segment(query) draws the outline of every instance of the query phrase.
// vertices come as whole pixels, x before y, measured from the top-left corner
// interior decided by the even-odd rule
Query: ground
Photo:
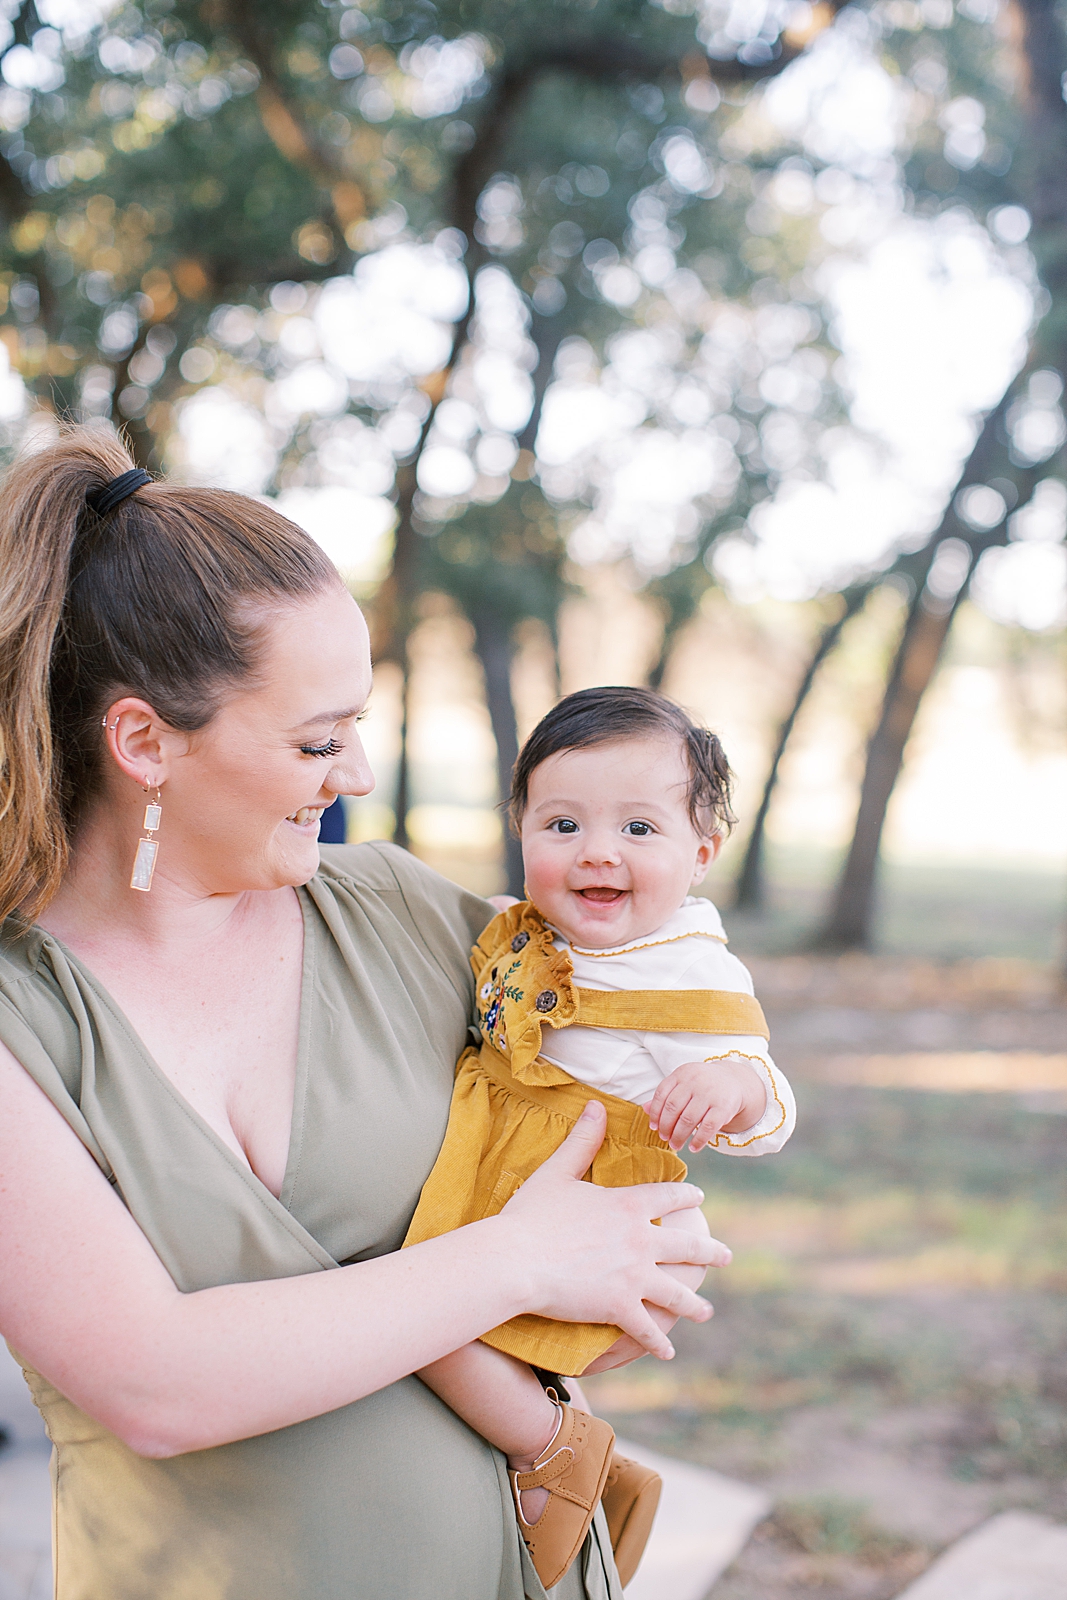
[[[706,1328],[682,1328],[673,1364],[643,1363],[590,1382],[591,1398],[625,1436],[766,1487],[776,1509],[714,1591],[715,1600],[890,1600],[946,1545],[999,1509],[1027,1508],[1067,1521],[1067,1002],[1053,960],[1054,896],[1037,885],[1024,907],[996,920],[997,882],[931,882],[921,875],[896,889],[891,938],[880,953],[839,958],[800,952],[802,915],[742,919],[735,947],[746,945],[779,1059],[794,1076],[800,1110],[797,1135],[782,1155],[753,1162],[706,1155],[691,1160],[713,1230],[735,1249],[736,1264],[707,1285],[717,1314]],[[1018,1092],[949,1094],[826,1083],[828,1064],[846,1078],[871,1059],[991,1051],[1020,1062]],[[1059,1063],[1063,1088],[1028,1088],[1026,1062]]]

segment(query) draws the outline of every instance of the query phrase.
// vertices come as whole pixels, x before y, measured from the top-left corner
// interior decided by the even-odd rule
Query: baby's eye
[[[565,818],[558,819],[549,826],[560,834],[572,835],[578,831],[578,824],[572,819]]]
[[[631,836],[642,837],[649,835],[653,832],[651,825],[646,822],[636,820],[626,825],[624,831],[628,832]]]

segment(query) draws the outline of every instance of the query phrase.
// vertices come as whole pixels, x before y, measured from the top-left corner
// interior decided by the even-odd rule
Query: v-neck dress
[[[0,944],[0,1037],[69,1122],[115,1188],[181,1291],[312,1273],[398,1250],[445,1134],[455,1064],[475,1015],[468,950],[493,910],[391,845],[325,847],[320,871],[299,894],[304,918],[304,963],[298,1067],[288,1168],[278,1200],[210,1129],[158,1068],[114,1002],[75,957],[39,927]],[[142,1459],[23,1364],[53,1444],[55,1600],[524,1600],[543,1600],[544,1592],[518,1535],[502,1459],[413,1376],[319,1418],[253,1438],[164,1460]],[[584,1551],[552,1595],[558,1600],[622,1600],[601,1512]]]

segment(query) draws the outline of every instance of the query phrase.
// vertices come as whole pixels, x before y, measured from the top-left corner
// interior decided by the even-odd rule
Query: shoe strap
[[[550,1458],[532,1471],[525,1473],[514,1473],[514,1481],[519,1491],[548,1486],[570,1468],[575,1458],[574,1452],[568,1447],[563,1447]]]

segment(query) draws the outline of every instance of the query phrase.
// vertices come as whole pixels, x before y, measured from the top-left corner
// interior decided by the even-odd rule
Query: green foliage
[[[560,596],[564,551],[558,516],[535,484],[511,482],[501,499],[491,505],[470,505],[427,539],[422,574],[426,586],[451,594],[472,612],[490,611],[512,623],[533,616],[554,627]]]
[[[556,352],[584,350],[590,380],[625,398],[637,428],[707,438],[716,466],[687,513],[642,549],[609,545],[605,554],[630,556],[676,627],[711,582],[710,549],[791,477],[823,474],[825,437],[848,416],[816,273],[830,249],[820,227],[836,196],[896,182],[893,164],[846,151],[819,154],[761,120],[745,78],[772,74],[791,48],[773,6],[748,40],[729,42],[722,15],[641,1],[367,0],[361,6],[308,0],[128,0],[97,24],[60,34],[27,0],[16,12],[0,105],[0,200],[7,226],[0,252],[1,337],[40,405],[126,424],[143,459],[163,461],[179,405],[206,385],[223,383],[263,407],[269,384],[293,363],[281,334],[292,307],[311,315],[319,285],[394,242],[448,238],[473,284],[487,265],[507,274],[526,322],[524,361],[535,370],[529,449]],[[1021,196],[1012,159],[1020,135],[1001,43],[975,0],[948,19],[938,1],[882,0],[839,20],[910,92],[901,147],[902,204],[924,214],[962,204],[978,217]],[[438,584],[462,601],[552,619],[562,593],[566,536],[602,492],[595,475],[540,465],[508,487],[507,474],[480,474],[471,491],[417,495],[418,582]],[[350,383],[348,411],[372,434],[380,458],[402,464],[436,439],[429,416],[444,387],[414,371],[381,385]],[[313,411],[272,424],[278,460],[271,486],[338,481],[327,461],[357,438]],[[480,413],[480,433],[498,431],[462,358],[451,380]],[[474,313],[469,354],[493,347]],[[235,339],[226,307],[243,308],[245,336]],[[644,336],[640,363],[627,336]]]

